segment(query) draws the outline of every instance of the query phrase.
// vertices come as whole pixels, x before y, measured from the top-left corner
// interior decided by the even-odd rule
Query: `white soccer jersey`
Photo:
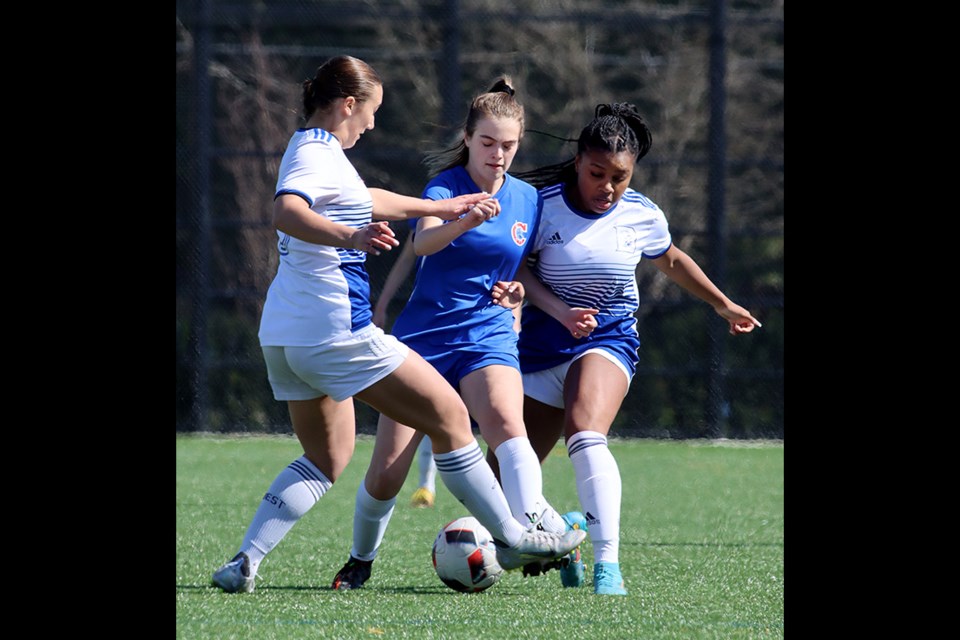
[[[359,251],[309,243],[278,231],[280,260],[277,274],[269,287],[262,315],[259,335],[261,346],[317,346],[369,325],[371,318],[369,281],[365,268],[366,253]],[[360,228],[372,220],[372,199],[365,184],[345,155],[340,142],[334,135],[320,128],[298,129],[292,136],[281,162],[275,196],[294,194],[303,198],[315,213],[350,227]]]
[[[604,348],[616,355],[631,372],[635,371],[639,341],[635,327],[639,300],[635,272],[642,257],[657,258],[668,250],[672,242],[665,216],[658,206],[640,193],[628,188],[618,203],[602,215],[579,211],[566,198],[561,184],[541,189],[544,204],[541,223],[530,253],[537,260],[532,266],[533,273],[555,294],[570,306],[599,309],[598,326],[588,337],[576,339],[557,321],[534,305],[524,306],[519,346],[522,372],[540,371],[562,363],[591,348]]]

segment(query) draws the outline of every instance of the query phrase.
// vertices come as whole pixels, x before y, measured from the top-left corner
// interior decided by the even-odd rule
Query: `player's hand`
[[[569,309],[563,323],[573,337],[578,339],[589,336],[598,325],[595,315],[599,313],[599,309],[587,308],[580,308],[576,307]]]
[[[446,199],[433,201],[437,210],[433,215],[447,221],[457,220],[462,215],[471,209],[474,205],[487,200],[491,198],[490,194],[481,191],[480,193],[468,194]],[[497,206],[499,211],[499,203]]]
[[[734,335],[751,332],[755,327],[759,329],[763,325],[745,309],[735,304],[734,304],[714,310],[729,323],[729,334]]]
[[[518,281],[497,281],[493,287],[491,293],[494,303],[509,309],[513,309],[518,307],[522,304],[525,294],[524,286]]]
[[[500,212],[500,203],[496,198],[491,198],[472,206],[459,220],[458,223],[464,231],[474,228],[486,221],[498,216]]]
[[[399,241],[395,238],[395,234],[386,221],[378,221],[369,223],[354,233],[351,238],[351,242],[352,248],[374,255],[380,255],[381,251],[387,251],[399,245]]]

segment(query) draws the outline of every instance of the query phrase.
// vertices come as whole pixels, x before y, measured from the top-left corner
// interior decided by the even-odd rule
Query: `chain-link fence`
[[[660,437],[783,437],[783,2],[664,2],[452,0],[341,3],[324,1],[227,2],[177,0],[177,262],[177,430],[191,431],[289,431],[286,406],[272,399],[256,335],[265,292],[277,268],[276,235],[271,225],[272,202],[280,156],[292,131],[300,125],[300,83],[331,55],[352,54],[370,63],[384,79],[385,97],[374,128],[348,155],[367,184],[417,196],[426,182],[424,152],[447,146],[460,127],[470,99],[502,73],[510,74],[526,110],[528,132],[511,170],[521,171],[572,157],[576,146],[550,137],[575,138],[601,102],[628,101],[637,105],[653,131],[653,150],[637,165],[632,186],[656,202],[666,212],[675,244],[691,255],[730,298],[751,310],[764,326],[748,336],[729,337],[723,320],[644,261],[639,266],[641,362],[612,434]],[[367,259],[374,295],[378,294],[397,252]],[[358,430],[372,432],[377,414],[358,402]],[[410,290],[409,282],[390,306],[395,317]]]

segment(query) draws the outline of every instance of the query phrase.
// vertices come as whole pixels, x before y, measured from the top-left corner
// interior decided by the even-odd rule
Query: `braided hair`
[[[650,130],[635,106],[629,103],[598,104],[595,109],[595,117],[581,132],[577,142],[577,156],[589,150],[616,153],[627,151],[633,154],[637,162],[647,154],[652,144],[652,136]],[[554,184],[576,181],[575,157],[566,161],[515,174],[514,176],[529,183],[538,189]]]
[[[458,141],[452,146],[443,150],[427,154],[423,162],[428,168],[430,177],[457,166],[465,166],[469,159],[469,151],[463,138],[463,132],[469,137],[475,133],[479,121],[483,118],[513,119],[520,123],[520,139],[524,135],[524,107],[515,97],[515,92],[510,76],[503,75],[487,91],[476,96],[472,101],[461,132],[457,133]]]

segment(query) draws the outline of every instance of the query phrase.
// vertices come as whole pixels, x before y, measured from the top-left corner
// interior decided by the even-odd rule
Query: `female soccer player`
[[[517,175],[539,188],[544,202],[542,223],[531,248],[531,267],[522,264],[516,278],[524,284],[528,303],[523,309],[519,345],[524,394],[524,420],[541,461],[546,458],[562,432],[575,473],[578,494],[594,550],[593,583],[596,594],[626,595],[619,560],[621,481],[618,466],[607,445],[607,436],[636,370],[639,343],[635,315],[639,305],[635,269],[644,257],[672,280],[708,304],[728,322],[731,335],[751,332],[761,322],[722,293],[689,256],[673,244],[664,213],[644,195],[629,188],[635,164],[649,151],[653,137],[633,104],[598,104],[594,118],[580,134],[574,159]]]
[[[254,580],[262,559],[333,485],[351,458],[355,447],[354,395],[378,411],[430,435],[440,475],[453,495],[499,540],[498,559],[505,568],[516,567],[535,559],[563,555],[578,545],[582,537],[527,530],[512,518],[508,504],[471,431],[467,409],[454,389],[422,357],[371,323],[368,277],[364,265],[366,254],[391,249],[398,244],[387,222],[371,222],[372,215],[387,221],[427,215],[448,219],[485,220],[499,213],[497,202],[482,193],[433,202],[366,187],[343,151],[354,146],[365,131],[374,129],[375,114],[383,99],[382,81],[367,63],[349,56],[336,56],[319,67],[314,78],[302,83],[306,126],[293,134],[281,162],[274,204],[274,224],[278,231],[279,269],[266,295],[259,335],[274,398],[287,402],[294,431],[305,453],[279,473],[261,500],[237,554],[213,574],[213,584],[229,592],[254,591]]]
[[[435,176],[427,185],[422,196],[433,201],[482,190],[493,195],[501,206],[500,215],[486,220],[476,217],[446,223],[435,215],[420,218],[414,240],[415,251],[421,258],[412,295],[393,325],[392,334],[426,358],[461,395],[488,446],[500,463],[502,487],[517,523],[528,526],[532,523],[559,534],[567,529],[565,521],[543,498],[541,469],[522,422],[522,386],[512,308],[518,306],[522,296],[511,281],[519,264],[525,259],[540,218],[541,203],[535,188],[507,174],[524,132],[524,111],[506,76],[472,101],[463,129],[463,139],[453,148],[427,157],[427,163]],[[380,417],[372,461],[357,494],[354,522],[354,539],[349,559],[333,581],[333,589],[360,588],[369,577],[392,512],[422,435],[403,422],[386,415]],[[503,295],[494,301],[491,291],[501,287]]]

